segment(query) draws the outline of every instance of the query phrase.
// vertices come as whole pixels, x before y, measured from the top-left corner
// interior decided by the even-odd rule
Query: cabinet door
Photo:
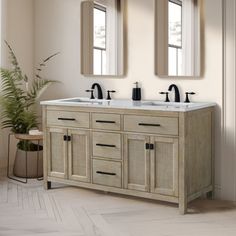
[[[140,135],[125,135],[124,142],[124,186],[129,189],[143,191],[149,191],[149,150],[146,150],[146,143],[149,143],[149,138],[148,136]]]
[[[154,150],[150,151],[151,162],[150,167],[151,165],[151,192],[165,195],[174,196],[178,196],[178,139],[174,138],[151,137],[151,141],[154,145]]]
[[[90,158],[89,137],[89,131],[72,129],[68,131],[68,136],[71,137],[71,141],[68,142],[68,153],[69,175],[69,179],[79,181],[86,182],[90,182]]]
[[[47,151],[48,171],[48,175],[52,177],[63,178],[67,178],[67,143],[64,139],[64,135],[67,135],[67,129],[57,128],[51,128],[47,129]]]

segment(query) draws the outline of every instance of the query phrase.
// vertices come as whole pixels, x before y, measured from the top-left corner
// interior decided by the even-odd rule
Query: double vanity
[[[186,213],[188,203],[204,194],[212,195],[214,180],[213,176],[214,156],[213,142],[214,138],[214,103],[168,103],[152,101],[140,101],[136,102],[125,100],[92,100],[85,98],[74,98],[42,102],[43,108],[44,143],[44,174],[45,188],[51,188],[51,183],[53,182],[133,196],[175,203],[179,205],[180,214]]]

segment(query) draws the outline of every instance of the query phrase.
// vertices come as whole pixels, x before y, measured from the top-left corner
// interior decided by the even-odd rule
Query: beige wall
[[[33,75],[34,61],[34,1],[30,0],[1,0],[2,6],[2,17],[1,21],[2,33],[1,38],[2,40],[1,44],[2,48],[1,55],[1,63],[3,67],[8,67],[8,56],[5,45],[3,41],[7,40],[12,47],[24,72],[30,77]],[[7,149],[7,136],[8,132],[6,130],[0,131],[2,135],[0,135],[0,176],[2,173],[1,168],[4,168],[6,165]]]

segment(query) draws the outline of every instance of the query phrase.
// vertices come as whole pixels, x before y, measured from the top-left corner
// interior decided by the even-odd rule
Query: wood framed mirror
[[[155,30],[156,58],[155,66],[156,74],[161,77],[197,77],[201,76],[201,28],[202,0],[155,0]]]
[[[81,4],[81,71],[84,76],[99,76],[103,77],[107,76],[118,77],[124,75],[124,9],[125,7],[124,0],[98,0],[94,1],[83,1]]]

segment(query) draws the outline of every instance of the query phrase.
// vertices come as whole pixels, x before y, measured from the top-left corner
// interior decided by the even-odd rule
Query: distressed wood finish
[[[145,191],[149,191],[149,165],[150,159],[148,150],[146,150],[145,145],[149,142],[149,138],[148,136],[140,135],[125,135],[124,142],[124,170],[125,168],[124,175],[124,184],[125,188],[133,190]]]
[[[154,149],[151,153],[151,161],[150,165],[151,171],[151,192],[166,195],[174,196],[178,197],[178,138],[173,138],[151,137],[151,143],[154,143]]]
[[[191,112],[187,114],[187,120],[186,118],[185,128],[187,133],[186,146],[186,156],[188,157],[187,162],[186,177],[188,179],[187,186],[187,193],[188,197],[202,189],[206,188],[212,185],[213,179],[212,174],[213,170],[212,161],[213,161],[212,150],[213,145],[210,145],[213,141],[211,125],[213,117],[210,111],[207,110],[201,113],[197,112]]]
[[[214,156],[214,147],[213,143],[214,137],[214,108],[212,107],[189,112],[174,112],[105,108],[73,107],[43,106],[44,139],[44,162],[45,188],[50,187],[50,182],[56,182],[88,188],[164,201],[177,203],[181,214],[185,214],[187,210],[187,203],[202,195],[214,191],[214,174],[213,170]],[[77,129],[70,130],[70,123],[48,123],[48,114],[54,114],[58,117],[58,111],[68,114],[86,114],[87,122],[83,129],[78,125]],[[49,132],[56,135],[54,141],[58,139],[56,134],[65,133],[78,138],[74,145],[79,145],[74,150],[74,157],[70,142],[63,146],[67,142],[59,144],[52,149]],[[66,153],[67,145],[70,154],[66,161],[56,162],[56,156],[64,160],[61,153]],[[139,123],[145,123],[160,124],[160,126],[151,127],[139,125]],[[115,121],[104,123],[96,122],[96,120]],[[153,144],[153,148],[147,148],[146,144]],[[99,146],[95,144],[107,144],[107,147]]]
[[[81,28],[81,73],[84,74],[93,74],[93,24],[93,11],[92,13],[93,7],[93,2],[91,1],[82,1],[81,4],[81,13],[80,11],[81,17]]]
[[[117,159],[121,159],[121,135],[116,133],[111,133],[97,132],[93,132],[93,156],[98,157],[108,158]]]
[[[63,136],[68,134],[67,133],[67,129],[59,128],[48,128],[47,131],[47,137],[46,135],[47,144],[46,149],[47,147],[47,164],[48,166],[47,175],[54,177],[63,178],[67,178],[67,143],[63,140]]]
[[[90,160],[90,144],[89,146],[90,138],[89,131],[83,130],[79,130],[72,129],[68,130],[68,135],[71,136],[71,140],[68,144],[68,169],[69,179],[85,182],[90,182],[90,171],[91,167]]]
[[[121,116],[117,114],[107,114],[97,113],[93,113],[92,116],[92,127],[93,129],[106,130],[113,130],[120,131],[121,129]]]
[[[47,108],[48,107],[44,106],[42,108],[42,113],[43,137],[43,173],[44,179],[43,177],[44,185],[44,189],[49,189],[50,185],[48,179],[48,163],[50,159],[50,156],[48,154],[48,141],[47,124]]]
[[[75,129],[57,128],[48,128],[46,138],[47,142],[46,147],[47,150],[46,155],[48,156],[47,163],[48,171],[47,175],[53,177],[75,180],[85,182],[90,182],[90,166],[89,131],[79,130]],[[65,135],[70,136],[71,140],[69,141],[65,141],[64,138]]]
[[[93,183],[96,184],[107,186],[115,187],[120,188],[122,187],[122,175],[121,164],[120,162],[116,162],[101,160],[94,159],[93,162]]]
[[[157,117],[143,116],[125,115],[124,118],[124,129],[125,131],[138,132],[169,135],[178,135],[178,120],[177,118],[163,117]]]
[[[66,127],[85,128],[89,128],[89,113],[82,112],[64,111],[59,110],[55,111],[51,111],[51,110],[47,112],[47,124],[50,126],[61,126]]]
[[[186,159],[187,159],[185,150],[186,148],[186,137],[187,133],[185,128],[186,114],[187,113],[180,113],[179,126],[179,209],[181,214],[185,214],[187,211],[187,188],[186,169]]]

